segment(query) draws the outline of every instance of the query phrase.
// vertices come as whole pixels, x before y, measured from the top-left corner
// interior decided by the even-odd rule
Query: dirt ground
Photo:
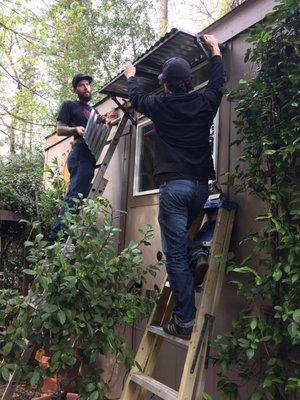
[[[24,384],[20,384],[17,388],[13,397],[13,399],[18,400],[30,400],[38,395],[37,394],[37,393],[30,388],[26,387]],[[0,396],[1,398],[3,394],[6,387],[6,384],[2,382],[0,382]]]

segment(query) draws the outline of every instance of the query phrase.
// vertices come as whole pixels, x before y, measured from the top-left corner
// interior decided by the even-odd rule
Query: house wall
[[[231,147],[230,143],[236,139],[234,104],[223,98],[220,111],[218,166],[217,174],[218,180],[226,194],[232,201],[236,201],[239,205],[232,235],[231,250],[237,254],[238,258],[242,258],[247,254],[248,248],[239,246],[239,242],[246,236],[257,229],[257,224],[254,217],[262,207],[258,200],[245,194],[235,194],[233,189],[226,187],[224,173],[233,172],[242,148]],[[129,143],[127,157],[129,158],[128,177],[127,210],[124,241],[126,246],[133,239],[139,239],[138,229],[146,224],[151,224],[154,229],[154,239],[151,246],[145,248],[143,254],[145,263],[155,263],[157,250],[161,250],[160,229],[157,221],[158,211],[158,195],[133,196],[133,184],[136,136],[136,128],[132,126],[132,133],[127,136]],[[165,340],[162,346],[154,374],[155,378],[173,388],[178,389],[184,361],[186,350],[181,346]],[[242,300],[235,295],[235,288],[230,282],[235,277],[231,273],[225,277],[220,303],[216,316],[214,332],[217,335],[230,329],[232,320],[236,318],[243,304]],[[253,73],[252,67],[243,64],[243,56],[249,46],[241,37],[236,37],[228,44],[228,48],[224,56],[225,67],[228,72],[228,88],[234,88],[240,79]],[[210,366],[208,371],[205,390],[215,399],[219,399],[216,385],[217,379],[217,369]],[[131,340],[136,350],[143,334],[146,321],[133,327]],[[165,270],[161,269],[156,278],[149,277],[147,288],[153,288],[154,284],[160,285]],[[247,399],[247,387],[241,390],[241,399]],[[120,389],[115,385],[111,394],[118,395]]]
[[[155,262],[155,257],[157,250],[161,249],[160,233],[157,221],[158,207],[158,194],[136,197],[132,197],[133,187],[133,175],[135,148],[135,130],[133,128],[131,150],[130,154],[131,158],[129,174],[128,208],[127,214],[125,244],[135,237],[139,227],[146,223],[152,224],[154,228],[155,238],[151,247],[146,248],[144,256],[146,262]],[[223,174],[229,171],[233,171],[238,155],[239,149],[234,150],[229,146],[235,135],[233,124],[234,114],[232,105],[224,97],[220,109],[218,167],[217,174],[220,184],[224,181]],[[177,390],[180,382],[186,350],[181,346],[165,340],[162,346],[154,375],[158,380]],[[215,330],[215,336],[229,329],[232,321],[237,315],[241,306],[241,301],[235,294],[235,289],[229,282],[233,276],[227,276],[224,283],[219,307],[216,315]],[[223,184],[223,189],[230,199],[239,203],[239,208],[235,225],[231,250],[239,252],[238,243],[247,233],[253,222],[253,215],[247,211],[249,204],[253,204],[252,209],[256,210],[253,200],[247,197],[237,196]],[[242,63],[242,57],[247,47],[240,38],[235,38],[228,46],[224,60],[226,69],[229,73],[228,87],[234,87],[240,78],[249,72]],[[217,369],[210,367],[208,372],[205,389],[214,399],[218,399],[218,394],[216,389],[217,375]],[[144,325],[134,327],[134,342],[137,347],[144,330]],[[163,270],[156,279],[150,278],[148,282],[150,288],[155,283],[159,284],[163,275]],[[243,206],[244,201],[248,204]],[[243,223],[239,224],[241,218]]]
[[[106,174],[109,182],[103,194],[111,201],[114,208],[126,210],[127,214],[118,219],[118,224],[124,229],[118,240],[119,249],[133,240],[139,238],[138,228],[146,224],[152,224],[155,235],[151,245],[145,248],[143,254],[145,263],[156,263],[156,252],[161,249],[160,234],[157,218],[158,212],[158,195],[154,194],[134,197],[133,192],[134,163],[135,155],[136,128],[132,126],[125,130]],[[230,250],[235,252],[238,259],[242,259],[249,251],[248,244],[240,246],[239,242],[252,232],[255,232],[261,228],[255,219],[256,214],[264,212],[264,207],[258,200],[246,193],[235,194],[234,189],[226,186],[224,174],[228,172],[234,172],[242,147],[230,146],[230,143],[236,139],[234,104],[223,98],[220,110],[218,165],[217,176],[224,192],[231,200],[237,202],[239,206],[234,225]],[[228,77],[227,85],[229,89],[236,88],[239,79],[255,74],[255,66],[245,65],[243,61],[244,55],[249,45],[240,33],[261,19],[274,6],[274,1],[266,0],[248,0],[234,11],[206,29],[205,33],[215,34],[220,42],[227,41],[227,49],[224,55],[224,62]],[[178,390],[184,360],[185,352],[184,348],[166,340],[162,346],[154,376],[160,381]],[[242,300],[235,295],[235,287],[229,282],[235,278],[232,274],[227,274],[225,278],[219,306],[216,315],[214,330],[215,336],[229,329],[232,321],[238,314],[243,304]],[[48,163],[54,156],[58,157],[60,165],[64,165],[66,156],[70,147],[70,139],[60,141],[52,135],[47,140],[46,159]],[[215,400],[221,399],[217,389],[217,369],[210,364],[208,371],[205,389]],[[127,330],[128,339],[136,350],[144,330],[145,321],[134,326],[132,330]],[[115,379],[110,395],[113,399],[120,394],[122,385],[124,370],[116,368],[114,373]],[[97,105],[99,111],[102,115],[115,105],[110,99]],[[165,272],[162,268],[156,277],[148,280],[147,287],[152,288],[155,283],[159,285]],[[247,399],[252,390],[251,385],[241,388],[240,399]],[[103,367],[109,368],[110,362],[103,360]]]

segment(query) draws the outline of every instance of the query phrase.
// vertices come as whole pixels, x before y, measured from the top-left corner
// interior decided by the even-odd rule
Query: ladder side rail
[[[171,289],[165,285],[166,281],[166,276],[161,287],[161,294],[159,299],[153,310],[148,322],[143,336],[139,345],[138,350],[135,357],[135,361],[138,363],[142,370],[144,372],[148,362],[149,362],[149,358],[159,344],[158,342],[160,339],[158,336],[148,331],[148,328],[153,322],[158,323],[167,319],[167,315],[168,304],[172,301],[171,296]],[[125,383],[120,400],[132,400],[136,399],[141,389],[132,381],[132,375],[135,373],[140,372],[140,370],[135,364],[131,369]]]
[[[155,342],[153,346],[153,350],[149,354],[147,362],[143,371],[144,375],[152,376],[154,371],[160,348],[163,342],[163,337],[159,336],[148,331],[146,335],[153,335],[155,339]],[[172,312],[173,306],[173,296],[170,288],[167,289],[171,291],[170,292],[169,297],[164,315],[160,323],[161,326],[168,322],[170,318]],[[138,387],[137,391],[137,395],[136,399],[141,400],[145,400],[147,394],[147,390],[143,388],[142,389]]]
[[[220,261],[219,273],[216,288],[213,301],[211,314],[215,316],[219,303],[222,290],[222,285],[225,273],[226,267],[226,261]],[[198,375],[201,378],[195,381],[199,383],[196,385],[195,399],[202,399],[205,387],[205,383],[206,379],[207,369],[205,365],[207,356],[206,351],[203,354],[203,359],[201,363],[201,368],[199,368]],[[229,248],[235,213],[235,210],[231,210],[229,216],[226,235],[223,248],[223,254],[227,254]]]
[[[225,254],[228,252],[235,210],[229,211],[223,208],[219,208],[217,215],[216,226],[212,243],[211,252],[210,264],[205,281],[200,303],[196,317],[195,323],[183,371],[179,392],[172,391],[171,398],[175,400],[198,400],[202,399],[205,384],[206,370],[207,367],[206,362],[208,347],[208,343],[211,339],[213,330],[214,313],[219,302],[225,270],[225,261],[219,261],[214,257],[218,254]],[[155,381],[150,376],[153,372],[158,354],[158,350],[162,342],[162,338],[155,340],[155,336],[150,334],[149,330],[149,325],[153,320],[154,310],[148,324],[135,359],[142,358],[143,362],[142,369],[142,374],[138,372],[136,366],[132,369],[127,379],[125,387],[122,393],[121,400],[144,400],[148,391],[155,393],[164,399],[169,398],[166,389],[162,389],[166,386]],[[194,224],[189,233],[191,238],[194,238],[198,231]],[[171,309],[172,292],[167,302],[167,308]],[[197,216],[199,228],[203,222],[203,216]],[[201,343],[198,347],[199,339],[201,339]],[[156,389],[156,385],[159,389],[159,394]],[[194,363],[195,369],[191,369]],[[194,357],[198,351],[197,358]],[[165,287],[162,293],[164,294]]]
[[[200,352],[194,373],[190,373],[196,351],[202,328],[205,318],[205,314],[211,314],[215,287],[218,276],[219,262],[213,257],[217,254],[220,254],[223,249],[224,238],[227,232],[228,218],[228,212],[221,207],[218,212],[215,230],[212,244],[209,269],[208,269],[200,305],[197,312],[196,318],[191,341],[188,351],[180,385],[178,400],[192,400],[193,393],[196,379],[202,359],[201,354],[206,353],[205,346],[202,344]]]

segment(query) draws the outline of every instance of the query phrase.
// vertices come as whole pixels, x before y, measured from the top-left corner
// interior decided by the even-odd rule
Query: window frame
[[[159,188],[155,189],[143,191],[139,191],[140,179],[140,165],[141,155],[142,137],[141,132],[143,127],[150,124],[154,123],[148,118],[137,124],[136,129],[135,153],[134,164],[133,190],[133,196],[137,197],[138,196],[148,195],[151,194],[155,194],[159,192]]]

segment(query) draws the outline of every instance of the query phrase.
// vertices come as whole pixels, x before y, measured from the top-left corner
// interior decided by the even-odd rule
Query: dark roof
[[[139,82],[142,88],[147,92],[151,92],[159,88],[158,76],[161,72],[164,62],[171,57],[178,56],[184,58],[189,61],[192,67],[200,62],[204,59],[195,43],[194,42],[195,36],[191,34],[174,28],[164,36],[162,37],[142,55],[133,62],[137,70],[136,76],[139,78]],[[128,97],[126,79],[123,73],[120,73],[98,91],[101,93],[122,97]]]

